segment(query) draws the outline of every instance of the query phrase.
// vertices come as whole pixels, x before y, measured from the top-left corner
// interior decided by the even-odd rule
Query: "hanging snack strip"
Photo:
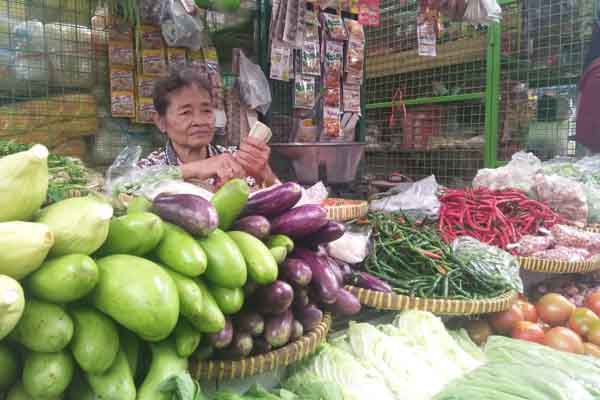
[[[346,28],[349,33],[349,38],[346,55],[345,73],[346,73],[345,79],[346,83],[354,85],[359,85],[363,83],[365,52],[365,34],[362,25],[355,21],[356,20],[346,19],[344,21]]]
[[[135,103],[133,85],[131,81],[133,77],[133,73],[135,62],[133,43],[133,37],[131,27],[120,23],[115,23],[111,28],[109,35],[109,54],[111,98],[111,115],[114,117],[135,117]]]
[[[296,77],[294,87],[294,108],[308,109],[312,109],[315,105],[315,78],[311,76],[306,76],[300,75]]]
[[[274,41],[271,50],[271,54],[270,79],[285,81],[290,81],[290,66],[293,66],[293,61],[289,59],[292,57],[292,52],[290,47],[278,41]]]

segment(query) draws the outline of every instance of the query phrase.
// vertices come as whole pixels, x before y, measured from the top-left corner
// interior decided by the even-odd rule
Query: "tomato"
[[[594,312],[587,308],[577,308],[572,314],[569,320],[568,325],[569,328],[577,333],[582,336],[585,336],[589,332],[591,324],[596,321],[600,320]]]
[[[568,321],[575,308],[575,305],[562,295],[555,293],[550,293],[543,296],[536,305],[537,312],[541,320],[552,326],[562,325]]]
[[[519,300],[518,299],[517,304],[521,309],[523,313],[525,321],[536,322],[538,322],[539,317],[536,309],[534,305],[530,303],[525,300]]]
[[[591,356],[600,358],[600,346],[598,346],[592,343],[587,342],[583,344],[584,350],[584,354]]]
[[[524,316],[522,311],[520,307],[515,303],[508,310],[496,313],[490,315],[489,321],[494,331],[501,334],[509,334],[516,323],[524,320]]]
[[[545,334],[541,326],[535,323],[528,321],[519,321],[513,328],[511,332],[511,337],[515,339],[519,339],[538,343],[543,345]]]
[[[582,339],[573,331],[567,328],[561,327],[555,327],[545,333],[545,338],[543,344],[560,351],[562,351],[579,354],[583,354],[584,351]]]
[[[472,320],[467,324],[466,329],[472,341],[478,345],[482,345],[486,343],[488,337],[492,334],[492,330],[490,324],[485,320]]]
[[[587,339],[589,342],[594,344],[600,346],[600,321],[595,321],[591,323],[589,330],[587,334]]]
[[[597,315],[600,316],[600,290],[597,290],[588,295],[585,300],[585,306],[591,310]]]

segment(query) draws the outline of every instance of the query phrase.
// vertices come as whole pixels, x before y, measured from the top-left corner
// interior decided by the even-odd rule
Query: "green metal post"
[[[499,121],[500,87],[499,89],[500,77],[501,37],[501,28],[499,23],[494,23],[489,26],[488,31],[488,43],[487,52],[485,104],[485,136],[484,159],[484,164],[486,168],[495,168],[497,164],[497,154]]]
[[[257,17],[258,29],[257,42],[259,63],[265,74],[268,74],[268,58],[269,52],[268,45],[269,41],[268,38],[269,16],[270,10],[267,0],[257,0],[258,19]]]

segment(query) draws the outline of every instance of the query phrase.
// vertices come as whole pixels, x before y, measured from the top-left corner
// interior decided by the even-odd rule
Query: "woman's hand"
[[[272,178],[276,179],[273,174],[269,166],[269,160],[271,151],[268,145],[257,139],[248,137],[242,141],[239,151],[236,153],[235,158],[244,169],[248,175],[253,177],[261,183],[264,182],[272,184],[268,181]]]
[[[206,180],[210,178],[216,178],[216,186],[219,187],[228,181],[235,178],[244,178],[246,174],[244,169],[232,155],[228,154],[223,154],[216,156],[205,159],[184,164],[181,169],[184,180]]]

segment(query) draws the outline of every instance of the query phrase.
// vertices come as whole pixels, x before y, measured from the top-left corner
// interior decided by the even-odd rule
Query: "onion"
[[[543,344],[545,336],[544,331],[541,326],[535,323],[528,321],[519,321],[513,328],[511,332],[511,338],[529,341],[541,344]]]
[[[585,300],[585,306],[593,311],[595,314],[600,316],[600,291],[596,290],[588,295]]]
[[[537,303],[536,308],[538,314],[541,320],[552,326],[563,325],[568,320],[575,309],[575,305],[562,295],[555,293],[550,293],[543,296]]]
[[[561,327],[554,327],[545,334],[544,344],[557,350],[567,352],[579,354],[583,354],[584,351],[582,339],[573,331],[567,328]]]
[[[520,307],[516,303],[511,306],[511,308],[505,311],[493,314],[489,317],[489,321],[494,331],[501,334],[506,334],[510,333],[512,329],[516,324],[516,323],[524,320],[524,316],[522,311]]]
[[[471,340],[478,345],[482,345],[485,344],[489,336],[492,335],[492,330],[490,324],[485,320],[472,320],[467,324],[466,328]]]
[[[524,300],[518,300],[517,303],[523,313],[525,322],[526,321],[533,322],[538,322],[539,317],[536,309],[534,305]]]

